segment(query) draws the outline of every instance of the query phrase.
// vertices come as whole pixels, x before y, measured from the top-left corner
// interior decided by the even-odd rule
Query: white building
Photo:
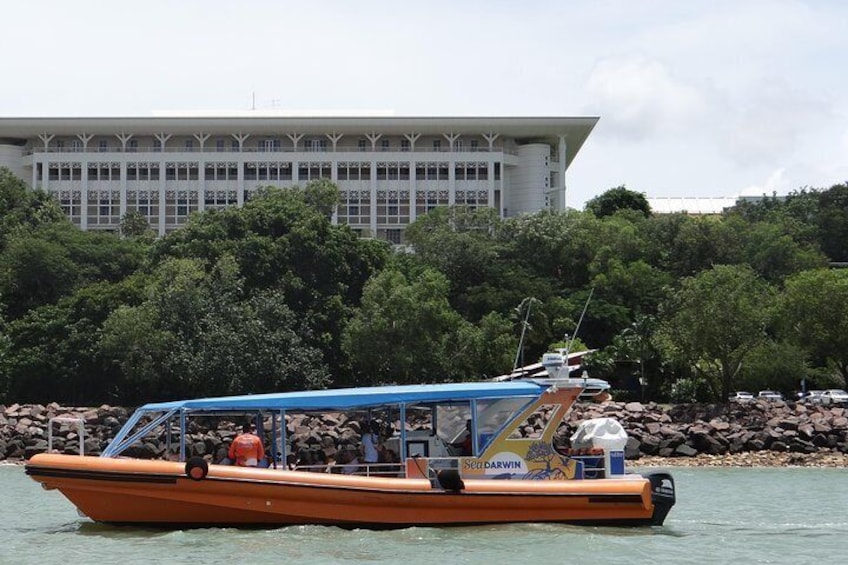
[[[682,213],[695,216],[700,215],[719,215],[727,209],[735,206],[737,202],[737,197],[715,197],[661,197],[647,198],[648,203],[653,213],[662,214]]]
[[[292,186],[327,177],[340,187],[343,200],[333,221],[348,224],[361,234],[401,243],[405,227],[433,207],[458,204],[496,208],[503,217],[549,208],[565,209],[566,171],[599,118],[593,117],[511,118],[459,117],[295,117],[263,116],[253,112],[243,116],[209,117],[43,118],[0,118],[0,162],[34,187],[55,194],[69,218],[82,229],[115,230],[126,211],[138,210],[160,235],[182,226],[192,212],[241,204],[260,186]]]

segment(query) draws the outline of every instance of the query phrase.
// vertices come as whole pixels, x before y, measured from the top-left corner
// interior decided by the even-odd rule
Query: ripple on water
[[[322,526],[299,526],[266,530],[215,528],[172,531],[102,525],[77,516],[75,509],[57,491],[45,492],[23,474],[21,467],[0,467],[0,504],[7,519],[0,521],[0,563],[86,563],[132,565],[136,563],[219,564],[271,562],[322,564],[363,563],[414,565],[421,563],[432,565],[551,562],[562,563],[602,562],[606,565],[634,565],[658,563],[722,564],[730,562],[792,564],[833,561],[832,548],[841,546],[848,531],[844,508],[848,507],[848,489],[844,489],[845,469],[674,469],[679,501],[670,514],[665,527],[625,529],[542,524],[523,524],[459,528],[412,528],[390,531],[349,530]]]

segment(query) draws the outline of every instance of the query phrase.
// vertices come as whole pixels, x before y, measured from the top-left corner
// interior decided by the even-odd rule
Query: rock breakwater
[[[807,405],[802,403],[753,401],[748,403],[667,405],[611,402],[600,404],[578,404],[556,434],[565,442],[584,418],[611,417],[621,422],[629,435],[625,457],[647,465],[794,465],[845,466],[848,452],[848,410],[843,407]],[[106,405],[95,408],[65,407],[53,403],[45,405],[0,405],[0,461],[19,462],[48,449],[49,421],[54,418],[52,434],[52,449],[63,453],[80,453],[79,420],[84,424],[83,449],[86,454],[99,455],[130,415],[131,410]],[[340,413],[319,415],[298,414],[287,416],[287,433],[295,450],[321,451],[329,458],[345,446],[359,443],[359,422]],[[237,431],[235,422],[221,421],[208,430],[192,422],[187,443],[190,453],[218,460]],[[167,445],[161,436],[134,447],[130,455],[150,458],[167,456]],[[521,428],[522,435],[538,434],[546,423],[547,415],[541,414]]]

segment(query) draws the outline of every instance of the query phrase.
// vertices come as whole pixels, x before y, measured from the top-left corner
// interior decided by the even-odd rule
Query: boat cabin
[[[578,399],[604,399],[608,385],[597,379],[539,379],[507,382],[484,382],[359,388],[226,397],[148,404],[138,409],[101,456],[116,457],[129,453],[138,457],[137,445],[151,435],[166,443],[171,458],[184,461],[197,454],[192,430],[207,429],[212,434],[220,421],[240,422],[247,418],[256,423],[258,435],[266,440],[270,467],[291,468],[302,446],[295,443],[296,427],[291,424],[334,412],[334,420],[355,421],[352,434],[362,436],[366,422],[381,422],[381,446],[386,455],[378,463],[356,460],[356,474],[402,476],[429,475],[443,469],[455,469],[462,477],[512,479],[575,479],[608,477],[623,474],[623,444],[615,449],[592,447],[558,450],[553,441],[559,424]],[[327,462],[299,460],[296,469],[306,471],[327,470]],[[330,445],[328,451],[335,452],[339,445]]]

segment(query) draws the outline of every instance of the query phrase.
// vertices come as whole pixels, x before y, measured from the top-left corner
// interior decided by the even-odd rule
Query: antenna
[[[514,362],[513,372],[517,369],[519,360],[522,356],[523,352],[523,345],[528,325],[528,321],[532,304],[537,299],[530,297],[523,299],[518,308],[519,313],[522,306],[526,303],[527,307],[522,325],[522,330],[519,344]]]
[[[595,288],[591,288],[585,304],[572,337],[566,348],[566,357],[565,361],[567,365],[568,359],[568,355],[570,352],[579,330],[592,297]]]
[[[255,91],[256,90],[252,91],[252,110],[256,111],[256,107],[255,100],[256,100],[255,95]]]

